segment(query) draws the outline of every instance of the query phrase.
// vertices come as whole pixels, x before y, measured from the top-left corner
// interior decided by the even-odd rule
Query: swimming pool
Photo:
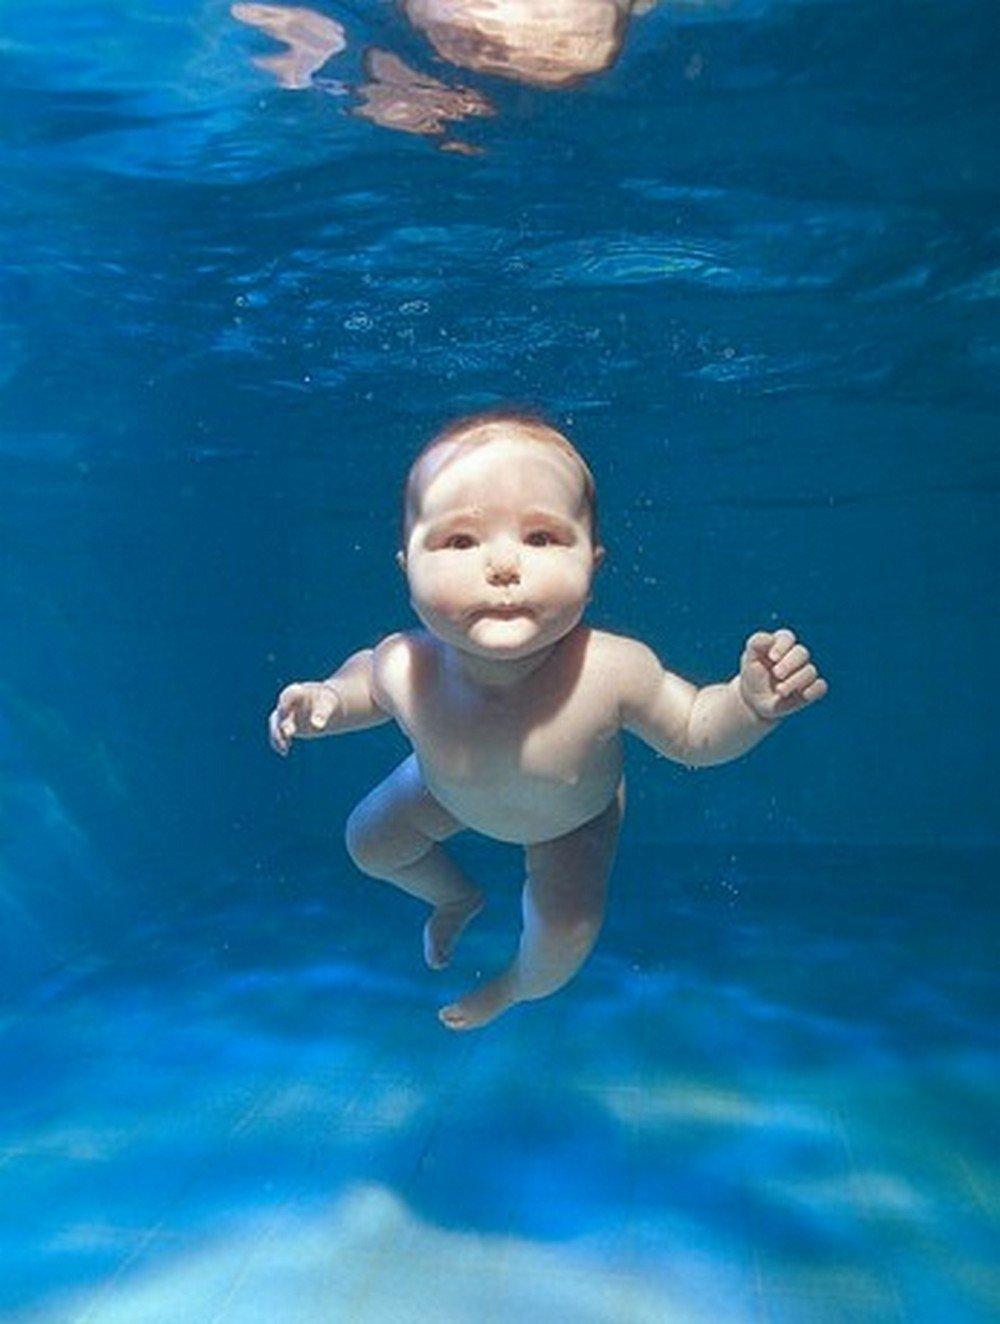
[[[872,1320],[979,1321],[998,1308],[988,1244],[995,1222],[994,809],[997,334],[996,20],[985,3],[666,4],[633,21],[612,67],[572,88],[547,90],[450,64],[389,4],[322,5],[344,44],[296,87],[259,62],[282,47],[221,3],[13,3],[5,7],[2,423],[4,844],[5,1236],[2,1312],[10,1320],[423,1319],[432,1292],[442,1320]],[[469,835],[455,847],[491,892],[450,973],[430,975],[420,963],[420,907],[357,874],[341,841],[350,807],[408,748],[391,725],[274,758],[263,725],[276,689],[414,622],[394,560],[399,487],[412,452],[448,417],[512,400],[540,408],[567,428],[595,471],[607,552],[588,619],[653,643],[665,663],[701,684],[731,676],[747,633],[788,623],[810,641],[832,693],[741,761],[694,773],[630,746],[629,803],[606,926],[595,954],[568,988],[458,1042],[435,1022],[434,1008],[509,955],[518,923],[518,854]],[[360,113],[387,82],[435,131],[395,130]],[[435,81],[489,108],[441,122]]]

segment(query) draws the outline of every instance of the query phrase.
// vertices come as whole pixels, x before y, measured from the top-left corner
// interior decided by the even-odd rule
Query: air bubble
[[[343,323],[345,329],[352,332],[361,332],[371,330],[374,324],[372,319],[368,314],[359,311],[351,314]]]

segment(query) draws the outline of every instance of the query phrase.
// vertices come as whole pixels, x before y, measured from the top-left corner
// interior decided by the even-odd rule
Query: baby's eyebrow
[[[545,519],[561,525],[567,528],[571,528],[571,521],[557,512],[552,511],[539,507],[535,507],[524,512],[525,519]]]
[[[428,533],[433,533],[455,522],[472,519],[475,517],[475,512],[471,510],[450,511],[443,515],[431,518],[428,524]]]
[[[533,507],[522,512],[522,518],[527,521],[538,519],[550,521],[568,531],[572,529],[572,524],[566,517],[556,512],[539,507]],[[474,519],[482,512],[473,508],[466,508],[449,512],[432,520],[429,527],[430,532],[436,531],[450,523],[463,520]]]
[[[478,512],[473,508],[463,508],[458,510],[446,511],[443,515],[432,517],[432,524],[436,524],[443,523],[452,519],[472,517]]]

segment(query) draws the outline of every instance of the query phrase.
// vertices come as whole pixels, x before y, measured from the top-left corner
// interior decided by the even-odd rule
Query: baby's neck
[[[515,690],[530,676],[544,666],[561,641],[556,642],[526,657],[515,659],[490,659],[467,653],[451,645],[444,645],[448,666],[461,681],[483,694],[498,697]]]

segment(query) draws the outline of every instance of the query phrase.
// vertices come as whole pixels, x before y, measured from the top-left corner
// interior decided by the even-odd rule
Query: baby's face
[[[430,632],[463,651],[496,659],[520,659],[556,642],[577,624],[589,598],[592,576],[605,553],[591,544],[582,473],[572,459],[553,447],[520,438],[514,430],[471,448],[460,441],[439,445],[423,460],[419,473],[419,505],[401,564],[407,575],[413,609]]]

